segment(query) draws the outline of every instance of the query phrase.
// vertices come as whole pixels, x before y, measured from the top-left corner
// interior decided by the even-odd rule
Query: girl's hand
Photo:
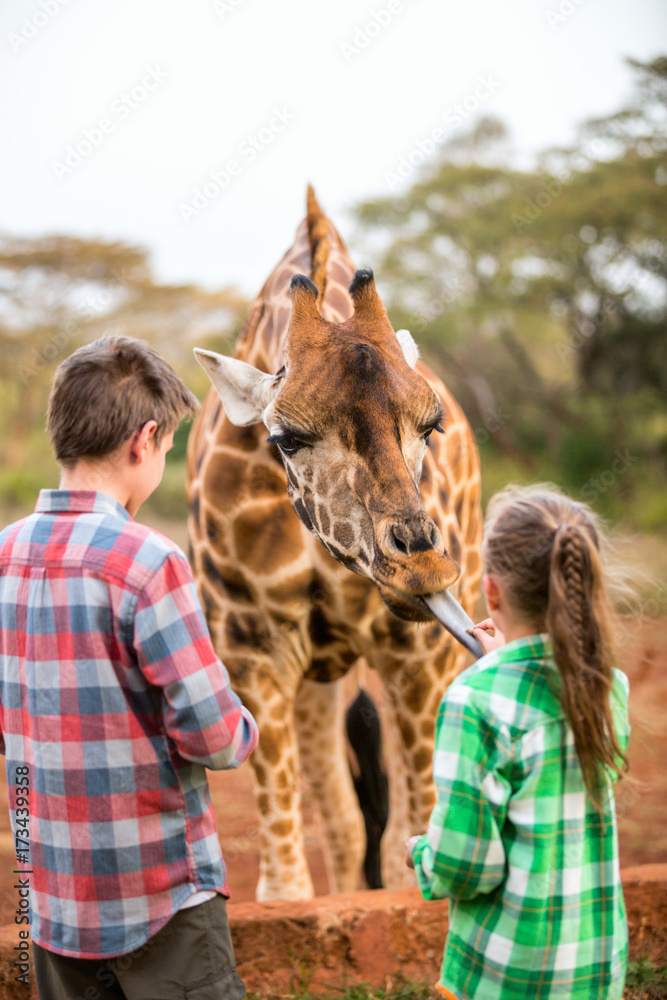
[[[496,626],[491,618],[487,618],[473,627],[470,631],[480,642],[485,653],[492,651],[506,644],[506,640],[504,635]],[[494,637],[488,634],[490,630],[496,631]]]
[[[412,837],[405,842],[405,849],[406,853],[405,857],[405,861],[408,868],[414,869],[414,864],[412,856],[412,851],[416,842],[421,838],[417,835]]]

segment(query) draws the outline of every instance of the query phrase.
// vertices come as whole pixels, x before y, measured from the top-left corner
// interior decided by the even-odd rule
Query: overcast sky
[[[629,55],[646,61],[667,48],[667,4],[660,0],[422,0],[102,0],[3,0],[0,24],[3,155],[0,159],[0,231],[22,236],[61,233],[142,243],[150,249],[154,268],[161,281],[199,283],[212,288],[232,283],[254,295],[289,243],[304,211],[305,186],[309,179],[344,237],[352,236],[348,208],[364,196],[388,194],[402,157],[416,159],[420,144],[427,154],[433,132],[441,143],[485,112],[498,115],[509,125],[518,156],[573,139],[577,122],[615,110],[630,94],[632,75],[622,61]]]

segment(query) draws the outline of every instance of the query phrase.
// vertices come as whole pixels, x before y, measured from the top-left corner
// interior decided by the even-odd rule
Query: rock
[[[621,874],[627,914],[630,942],[630,960],[636,960],[647,958],[661,968],[667,967],[667,864],[651,864],[624,869]]]
[[[394,892],[383,890],[361,892],[349,895],[322,896],[300,902],[231,903],[228,908],[239,972],[249,991],[286,993],[304,990],[335,992],[345,985],[364,983],[386,987],[399,974],[414,980],[437,981],[447,929],[448,902],[444,901],[426,902],[416,888]],[[648,958],[660,967],[667,967],[667,863],[624,869],[622,876],[630,934],[630,960]],[[13,923],[0,928],[0,1000],[37,1000],[36,992],[15,981],[14,946],[19,943],[18,928]]]
[[[229,904],[229,912],[238,970],[248,989],[284,991],[305,985],[322,988],[363,982],[384,985],[387,977],[400,972],[409,978],[435,980],[438,976],[447,928],[448,902],[425,902],[416,888],[395,892],[383,890],[361,892],[349,895],[320,896],[308,901]]]

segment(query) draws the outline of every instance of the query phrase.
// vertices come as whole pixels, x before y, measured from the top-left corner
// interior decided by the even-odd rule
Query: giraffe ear
[[[396,331],[396,335],[408,364],[414,369],[419,356],[419,348],[409,331],[405,329]]]
[[[279,386],[273,377],[237,359],[226,357],[211,351],[195,348],[194,353],[197,360],[207,373],[223,404],[229,420],[235,425],[243,426],[260,421],[266,408],[278,392]]]

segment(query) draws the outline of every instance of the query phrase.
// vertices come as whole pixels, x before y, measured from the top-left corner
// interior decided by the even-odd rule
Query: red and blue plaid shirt
[[[31,935],[39,944],[57,953],[86,959],[129,953],[155,934],[194,892],[205,889],[230,894],[204,768],[234,768],[257,746],[257,724],[230,688],[227,671],[214,652],[185,556],[167,539],[135,521],[115,499],[96,492],[44,490],[34,514],[6,528],[0,535],[0,737],[6,758],[12,828],[23,839],[29,831]],[[17,821],[16,797],[29,798],[29,827]],[[29,791],[17,777],[28,768]]]

